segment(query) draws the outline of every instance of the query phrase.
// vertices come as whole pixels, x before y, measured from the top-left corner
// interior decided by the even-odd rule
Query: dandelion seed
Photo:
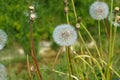
[[[0,80],[7,80],[7,73],[4,65],[2,64],[0,64]]]
[[[0,29],[0,49],[1,51],[4,47],[7,41],[7,35],[4,31]]]
[[[97,1],[93,3],[90,7],[89,12],[92,18],[97,20],[101,20],[107,17],[109,12],[109,10],[108,6],[105,2],[101,2]]]
[[[75,30],[72,26],[67,24],[65,24],[57,26],[53,32],[53,37],[55,42],[61,46],[69,46],[73,44],[76,40],[77,38],[77,34]]]

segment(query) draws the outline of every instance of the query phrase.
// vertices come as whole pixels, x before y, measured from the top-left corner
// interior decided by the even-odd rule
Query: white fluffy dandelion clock
[[[0,49],[1,51],[4,47],[7,41],[7,35],[4,31],[0,29]]]
[[[77,38],[77,34],[75,30],[72,26],[67,24],[62,24],[64,25],[60,25],[55,28],[53,32],[53,38],[55,42],[61,46],[69,46],[73,44],[76,40]]]
[[[101,2],[97,1],[93,3],[90,7],[89,12],[92,18],[97,20],[101,20],[107,17],[109,12],[109,10],[108,6],[105,2]]]
[[[2,64],[0,64],[0,80],[7,80],[7,73],[4,65]]]

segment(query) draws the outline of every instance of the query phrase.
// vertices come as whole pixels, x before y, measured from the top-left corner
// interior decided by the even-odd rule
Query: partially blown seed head
[[[77,38],[77,34],[75,30],[72,26],[67,24],[62,24],[64,25],[60,25],[55,28],[53,32],[53,38],[55,42],[61,46],[69,46],[73,44],[76,40]]]
[[[89,12],[92,18],[97,20],[101,20],[107,17],[109,12],[109,10],[108,6],[105,2],[101,2],[97,1],[93,3],[90,7]]]
[[[0,29],[0,49],[1,51],[4,47],[7,41],[7,35],[4,31]]]

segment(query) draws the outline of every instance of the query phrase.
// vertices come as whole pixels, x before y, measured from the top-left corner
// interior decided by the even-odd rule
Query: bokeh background
[[[32,5],[35,7],[36,18],[34,22],[33,27],[34,35],[33,33],[34,38],[37,57],[39,61],[42,73],[44,78],[44,80],[48,80],[50,72],[46,69],[49,68],[50,68],[53,62],[59,48],[59,46],[53,41],[52,34],[53,31],[56,26],[62,24],[66,23],[66,19],[64,11],[64,5],[63,0],[0,0],[0,29],[3,29],[8,35],[8,40],[6,45],[4,49],[0,51],[0,63],[1,63],[5,65],[8,73],[8,76],[9,80],[29,80],[27,69],[26,60],[26,54],[30,54],[30,48],[29,33],[30,35],[29,28],[29,6]],[[89,9],[90,5],[96,0],[74,0],[76,8],[77,14],[80,18],[81,16],[82,21],[91,33],[97,42],[98,39],[97,22],[97,21],[92,19],[89,14]],[[119,72],[120,74],[120,62],[119,64],[120,58],[120,37],[119,39],[120,30],[118,26],[117,34],[115,50],[115,58],[114,66]],[[63,71],[66,71],[66,60],[64,55],[63,53],[60,57],[59,63],[56,65],[56,69]],[[70,24],[74,26],[75,26],[76,23],[71,3],[71,1],[69,0],[69,12]],[[107,40],[104,26],[101,20],[102,37],[102,41],[104,45],[103,44],[105,53],[106,52]],[[53,74],[54,79],[52,80],[67,80],[66,76],[62,76],[57,74]],[[91,42],[85,31],[81,29],[81,32],[83,36],[87,41],[85,41],[89,44]],[[118,0],[114,0],[114,7],[116,6],[120,7],[120,1]],[[105,0],[108,5],[110,6],[110,0]],[[108,21],[108,23],[109,23],[108,19],[107,19],[103,21]],[[43,69],[41,68],[45,68],[45,69]]]

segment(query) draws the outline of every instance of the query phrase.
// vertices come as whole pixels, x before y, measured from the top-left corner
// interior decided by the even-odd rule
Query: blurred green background
[[[35,43],[35,47],[38,54],[39,52],[39,46],[38,44],[43,41],[46,41],[51,43],[50,47],[56,52],[56,46],[58,49],[58,45],[55,44],[52,38],[52,32],[56,26],[62,24],[66,23],[66,19],[64,11],[64,5],[63,1],[65,0],[0,0],[0,29],[3,29],[8,35],[8,40],[7,44],[3,50],[1,51],[0,52],[0,63],[3,63],[7,68],[7,69],[9,80],[29,80],[27,71],[26,60],[26,54],[30,54],[30,50],[29,31],[29,11],[28,7],[32,4],[35,8],[36,18],[33,25],[33,29],[34,33],[33,35]],[[75,2],[76,9],[77,13],[77,15],[81,17],[82,21],[83,22],[94,37],[97,41],[98,32],[97,34],[97,21],[92,19],[89,14],[89,6],[96,0],[74,0]],[[120,63],[118,63],[120,60],[120,45],[119,40],[120,42],[119,33],[120,35],[120,30],[118,27],[117,36],[118,36],[116,40],[117,46],[116,44],[115,51],[117,56],[115,56],[116,59],[114,65],[115,63],[115,67],[117,67],[119,71],[120,69]],[[54,56],[45,58],[38,55],[38,58],[41,63],[41,67],[43,67],[43,68],[47,67],[49,68],[54,60]],[[71,25],[75,26],[76,23],[72,7],[71,2],[72,1],[68,0],[69,4],[69,13],[70,21]],[[61,60],[59,62],[63,64],[58,64],[58,67],[55,69],[66,71],[66,67],[65,69],[66,64],[61,61],[62,60],[66,61],[64,57],[66,56],[62,55],[61,58]],[[102,21],[101,23],[102,27],[101,26],[102,32],[102,40],[104,44],[104,47],[106,47],[106,34],[103,25]],[[60,76],[62,75],[53,74],[53,76],[55,76],[53,80],[66,80],[66,77]],[[47,80],[50,72],[45,69],[46,70],[43,69],[42,71],[45,78],[44,80]],[[82,34],[84,38],[88,40],[89,43],[89,39],[87,36],[86,32],[83,32],[85,31],[81,29]],[[116,6],[120,7],[120,1],[118,0],[114,0],[114,7]],[[110,0],[105,0],[108,4],[110,7]],[[24,54],[21,54],[19,53],[23,53],[23,49],[24,50]],[[49,50],[47,54],[51,53],[49,52]],[[50,61],[49,59],[50,57]]]

